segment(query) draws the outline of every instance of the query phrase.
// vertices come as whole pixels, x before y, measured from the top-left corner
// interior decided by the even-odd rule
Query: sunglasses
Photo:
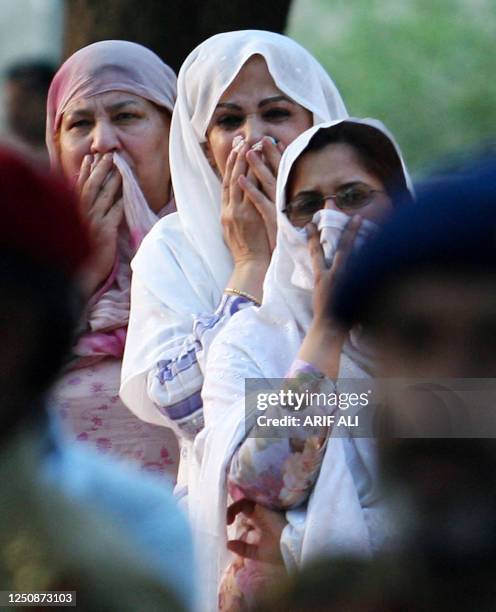
[[[315,213],[324,208],[327,200],[333,200],[337,208],[344,211],[350,211],[359,209],[371,203],[376,194],[382,194],[386,192],[380,190],[374,189],[363,183],[356,183],[342,187],[334,194],[322,195],[317,192],[311,192],[303,193],[289,203],[283,211],[292,223],[301,223],[310,221]]]

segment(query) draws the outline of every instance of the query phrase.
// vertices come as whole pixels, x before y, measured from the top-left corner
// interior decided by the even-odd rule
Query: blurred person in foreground
[[[433,612],[427,608],[422,608],[422,595],[418,596],[418,592],[401,567],[385,562],[344,557],[337,559],[321,559],[315,560],[281,586],[275,586],[273,592],[268,594],[265,601],[257,608],[257,612],[273,612],[282,610],[289,612]]]
[[[35,59],[18,61],[9,65],[4,74],[5,108],[5,120],[7,132],[3,143],[12,148],[40,167],[48,168],[49,159],[45,141],[46,102],[49,87],[55,73],[55,67],[48,61]]]
[[[192,557],[188,529],[170,493],[149,477],[134,472],[108,459],[104,461],[89,451],[63,444],[46,416],[45,399],[69,353],[83,304],[78,284],[81,269],[90,252],[87,230],[79,218],[76,203],[69,192],[53,179],[39,174],[26,162],[7,151],[0,151],[0,198],[4,220],[0,237],[0,391],[2,415],[0,434],[0,485],[2,493],[0,508],[0,588],[21,591],[64,590],[79,591],[78,608],[91,610],[185,609],[192,601]]]
[[[475,438],[468,419],[481,418],[481,413],[475,413],[477,394],[462,396],[452,391],[468,383],[462,379],[483,379],[476,391],[485,388],[486,400],[494,395],[493,379],[496,369],[496,159],[491,158],[435,182],[419,192],[418,206],[399,211],[373,240],[351,259],[334,295],[331,318],[346,328],[360,322],[377,352],[382,387],[408,379],[431,393],[390,394],[386,410],[386,436],[381,440],[382,476],[398,528],[397,556],[420,585],[428,581],[433,587],[429,609],[494,610],[496,603],[496,590],[493,577],[496,569],[496,446],[493,427]],[[421,437],[413,430],[403,430],[402,437],[389,430],[392,414],[404,423],[417,425],[428,415],[428,428]],[[458,411],[457,437],[453,437],[452,422],[453,410]]]

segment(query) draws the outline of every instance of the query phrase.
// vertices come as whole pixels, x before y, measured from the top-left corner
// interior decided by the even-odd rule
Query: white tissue
[[[320,240],[327,266],[331,266],[337,251],[342,232],[350,220],[350,216],[339,211],[328,209],[322,209],[313,216],[312,221],[320,231]],[[306,228],[294,228],[300,238],[300,245],[293,247],[294,267],[291,277],[291,282],[295,287],[312,292],[314,286],[314,279],[310,255],[308,249]],[[379,229],[377,224],[363,218],[352,249],[357,250],[361,248],[366,240]]]

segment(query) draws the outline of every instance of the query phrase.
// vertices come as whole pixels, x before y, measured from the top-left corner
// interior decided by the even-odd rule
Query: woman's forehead
[[[317,150],[303,151],[293,164],[289,176],[288,184],[292,184],[311,181],[319,179],[326,180],[334,179],[341,180],[348,180],[350,176],[359,173],[368,173],[363,164],[358,153],[350,144],[338,142],[339,143],[330,143]]]
[[[101,93],[86,97],[78,98],[70,103],[64,114],[71,114],[75,112],[93,112],[97,110],[111,110],[115,108],[119,108],[126,105],[142,106],[147,104],[146,100],[140,96],[128,92],[120,91],[110,91]]]
[[[270,73],[265,59],[260,55],[254,55],[247,60],[228,87],[220,97],[219,102],[242,102],[244,98],[257,99],[262,99],[270,95],[280,95],[284,93],[279,89]]]

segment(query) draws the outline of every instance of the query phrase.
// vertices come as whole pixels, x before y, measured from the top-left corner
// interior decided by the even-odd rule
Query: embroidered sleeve
[[[306,434],[299,437],[275,438],[261,438],[251,437],[249,433],[232,458],[229,474],[229,482],[231,486],[236,486],[250,499],[274,509],[287,509],[297,507],[306,500],[318,475],[324,454],[330,427],[322,426],[313,429],[310,435]],[[295,392],[318,391],[324,381],[330,383],[321,372],[309,363],[295,359],[287,375],[285,388]],[[287,408],[282,406],[270,406],[266,412],[267,417],[281,417],[288,414]],[[323,413],[330,412],[329,408],[323,408]]]
[[[215,337],[234,314],[247,307],[253,307],[253,303],[245,297],[224,294],[214,314],[197,316],[194,320],[192,333],[187,337],[182,346],[178,348],[176,357],[159,361],[156,366],[148,375],[148,393],[162,414],[172,421],[176,430],[189,439],[193,439],[203,427],[203,409],[201,397],[201,390],[203,382],[203,372],[208,350]]]

